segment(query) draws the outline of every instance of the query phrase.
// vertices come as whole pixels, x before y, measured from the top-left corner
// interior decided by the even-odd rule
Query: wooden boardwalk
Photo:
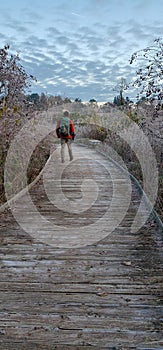
[[[94,150],[74,145],[75,160],[71,164],[68,160],[62,166],[57,151],[52,157],[39,181],[30,190],[33,207],[30,206],[25,195],[17,200],[11,210],[6,210],[0,214],[1,269],[0,288],[1,313],[0,322],[0,350],[53,349],[68,350],[89,349],[125,350],[129,349],[146,350],[163,349],[162,325],[161,321],[163,316],[161,295],[163,286],[161,244],[162,233],[156,222],[151,218],[137,231],[131,233],[131,226],[141,200],[141,196],[134,184],[129,182],[129,177],[111,162]],[[142,212],[142,221],[146,211],[146,203]],[[12,215],[15,206],[16,221]],[[60,176],[63,192],[60,188]],[[33,212],[33,208],[37,208],[37,213]]]

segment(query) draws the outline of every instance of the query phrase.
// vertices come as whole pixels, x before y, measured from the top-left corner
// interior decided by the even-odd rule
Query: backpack
[[[63,136],[68,136],[70,133],[70,119],[66,117],[62,117],[61,121],[60,122],[60,126],[59,131],[62,137]]]

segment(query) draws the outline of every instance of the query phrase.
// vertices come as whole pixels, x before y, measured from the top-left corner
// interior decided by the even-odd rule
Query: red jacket
[[[72,120],[70,118],[70,134],[66,136],[60,135],[59,128],[60,128],[60,124],[61,120],[58,120],[56,128],[56,133],[58,138],[67,139],[74,139],[75,135],[75,130],[74,125]]]

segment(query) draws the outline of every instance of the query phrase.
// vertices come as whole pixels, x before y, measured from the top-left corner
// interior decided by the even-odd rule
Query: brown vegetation
[[[109,114],[116,114],[116,111],[121,111],[127,115],[135,122],[139,125],[140,130],[146,135],[154,153],[154,155],[157,161],[158,171],[159,176],[158,181],[159,182],[157,199],[155,207],[161,218],[163,219],[162,209],[163,203],[163,136],[163,110],[161,109],[157,110],[152,104],[143,104],[135,107],[133,104],[133,110],[127,106],[116,107],[112,107],[112,104],[108,104],[100,108],[97,107],[93,110],[91,122],[93,119],[95,122],[91,124],[88,121],[90,115],[90,111],[82,118],[83,122],[79,116],[78,131],[78,137],[81,138],[82,142],[89,144],[89,139],[96,139],[101,141],[100,149],[117,161],[122,165],[121,159],[124,161],[130,173],[134,175],[141,185],[143,185],[142,169],[140,163],[131,147],[115,132],[109,128]],[[107,127],[101,127],[102,121],[107,117],[108,119]]]

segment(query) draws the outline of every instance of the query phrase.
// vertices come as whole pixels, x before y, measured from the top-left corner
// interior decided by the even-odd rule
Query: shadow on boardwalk
[[[162,314],[161,303],[162,281],[161,246],[161,233],[157,225],[151,218],[136,233],[131,233],[131,226],[141,199],[137,190],[132,183],[132,189],[130,205],[123,219],[112,232],[111,222],[106,216],[114,191],[113,180],[110,174],[116,174],[116,183],[121,187],[125,182],[125,175],[110,162],[93,150],[78,146],[74,147],[75,159],[73,163],[67,162],[62,174],[62,187],[65,197],[61,199],[59,189],[59,180],[56,175],[60,168],[60,161],[59,157],[52,158],[44,174],[29,192],[34,206],[45,220],[42,229],[31,209],[26,207],[26,201],[24,196],[15,203],[15,210],[19,212],[20,226],[14,218],[11,210],[5,210],[1,215],[0,237],[1,243],[1,274],[0,283],[1,305],[0,338],[0,349],[73,349],[112,349],[116,350],[137,349],[142,350],[163,348],[161,332],[161,320]],[[99,188],[93,187],[93,182],[87,182],[84,188],[86,201],[82,203],[82,195],[81,186],[84,178],[95,181]],[[71,212],[71,202],[79,204],[81,199],[82,207]],[[120,210],[123,210],[123,197],[125,202],[126,192],[118,193],[121,199]],[[69,233],[64,231],[66,226],[70,228]],[[61,201],[64,208],[57,208]],[[59,203],[54,201],[59,197]],[[67,211],[63,205],[67,204]]]

